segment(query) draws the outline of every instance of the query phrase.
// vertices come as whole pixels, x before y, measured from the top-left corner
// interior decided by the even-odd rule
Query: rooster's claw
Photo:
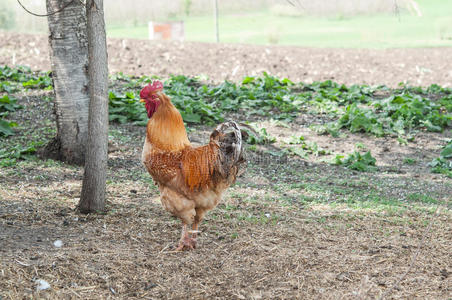
[[[181,239],[178,246],[175,250],[176,251],[194,250],[196,247],[196,239],[195,239],[188,237],[183,237],[185,238]]]

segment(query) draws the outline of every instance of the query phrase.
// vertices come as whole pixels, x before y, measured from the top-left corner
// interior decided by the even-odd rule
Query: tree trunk
[[[107,168],[108,146],[108,76],[107,53],[106,37],[103,8],[103,0],[87,0],[86,5],[88,42],[89,64],[89,93],[90,97],[89,114],[89,130],[84,174],[81,197],[79,206],[80,212],[94,212],[104,211],[105,207],[106,176]]]
[[[64,1],[58,0],[46,0],[47,11],[50,15],[48,17],[51,65],[55,96],[55,109],[57,128],[57,136],[45,147],[42,156],[80,165],[84,163],[85,147],[87,142],[89,97],[88,92],[88,76],[87,72],[88,62],[88,49],[86,33],[86,23],[85,8],[80,1],[74,1],[60,12],[53,14],[52,13],[61,9],[69,0]]]

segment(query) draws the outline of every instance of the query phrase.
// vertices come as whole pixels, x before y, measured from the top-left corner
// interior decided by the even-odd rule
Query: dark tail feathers
[[[218,145],[220,150],[219,165],[219,170],[222,176],[231,180],[231,183],[235,181],[236,176],[240,175],[244,172],[246,164],[246,158],[243,143],[243,139],[246,139],[247,133],[241,130],[235,121],[228,121],[217,126],[210,136],[210,140]]]

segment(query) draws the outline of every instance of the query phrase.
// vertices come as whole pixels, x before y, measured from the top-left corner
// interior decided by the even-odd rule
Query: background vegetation
[[[367,48],[452,46],[452,0],[417,0],[423,17],[419,17],[406,0],[398,0],[396,7],[391,0],[365,1],[346,0],[338,1],[315,1],[315,5],[308,1],[294,1],[294,7],[284,1],[265,1],[261,0],[245,4],[241,1],[220,1],[220,42],[238,43],[297,45],[313,47],[360,47]],[[163,4],[156,1],[135,1],[130,4],[125,4],[120,1],[109,1],[105,4],[107,29],[109,37],[130,38],[148,38],[148,21],[166,21],[183,20],[185,24],[185,39],[189,41],[215,42],[212,1],[190,1],[182,0]],[[0,5],[5,6],[0,15],[0,28],[23,31],[46,32],[47,27],[45,18],[37,18],[25,13],[14,0],[7,0]],[[34,11],[45,12],[44,1],[25,2]]]

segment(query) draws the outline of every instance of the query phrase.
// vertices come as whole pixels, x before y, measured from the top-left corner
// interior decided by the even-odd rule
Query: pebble
[[[53,242],[53,245],[58,248],[62,247],[63,246],[63,242],[61,240],[57,240]]]
[[[37,279],[39,280],[36,280],[37,285],[36,289],[39,291],[49,289],[51,287],[49,283],[46,281],[42,279]]]

